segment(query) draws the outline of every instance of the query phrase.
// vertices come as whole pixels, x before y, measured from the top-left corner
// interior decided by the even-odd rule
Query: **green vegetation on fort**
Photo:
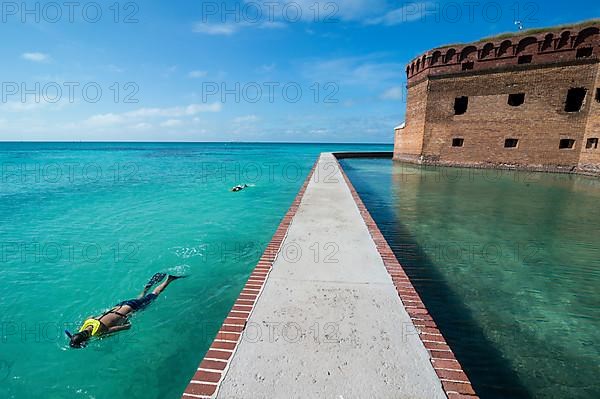
[[[513,32],[506,32],[491,36],[486,37],[472,42],[464,43],[453,43],[437,47],[434,49],[441,49],[451,47],[457,47],[469,44],[478,44],[484,42],[501,40],[502,39],[531,35],[535,35],[541,33],[567,29],[581,29],[586,27],[600,24],[600,18],[596,18],[576,23],[564,24],[547,27],[534,28]]]

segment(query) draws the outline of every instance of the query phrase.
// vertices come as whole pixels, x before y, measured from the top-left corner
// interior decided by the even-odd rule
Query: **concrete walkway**
[[[217,394],[220,399],[247,398],[330,398],[334,399],[373,398],[447,398],[431,363],[429,355],[415,330],[356,205],[332,155],[323,153],[320,159],[262,292],[248,321],[243,339],[239,344]]]

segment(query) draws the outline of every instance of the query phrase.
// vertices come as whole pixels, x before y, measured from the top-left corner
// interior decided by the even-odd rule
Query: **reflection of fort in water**
[[[403,191],[403,195],[407,195],[423,183],[449,184],[466,183],[516,183],[515,189],[521,186],[525,188],[534,185],[550,187],[554,189],[563,188],[568,191],[581,192],[600,200],[600,180],[591,176],[557,173],[545,173],[537,171],[505,169],[452,167],[426,164],[419,165],[407,162],[395,162],[393,168],[394,172],[392,178],[396,185],[402,184],[407,191]]]
[[[394,200],[394,219],[409,229],[420,247],[432,249],[435,245],[454,242],[456,238],[451,231],[457,228],[485,232],[492,224],[497,230],[497,239],[507,243],[503,250],[509,251],[513,242],[524,244],[518,249],[526,249],[531,244],[538,246],[540,237],[544,236],[547,241],[542,248],[550,253],[560,248],[566,251],[567,241],[572,249],[582,245],[593,246],[593,238],[589,236],[588,225],[595,225],[600,218],[596,205],[600,200],[600,180],[594,177],[515,170],[465,168],[431,165],[418,165],[394,161],[392,175],[391,196]],[[439,230],[438,241],[433,242],[429,232],[420,236],[417,231]],[[508,231],[520,231],[518,235],[505,236]],[[520,225],[520,229],[512,224]]]
[[[595,327],[577,309],[597,300],[594,278],[597,274],[599,253],[596,234],[600,217],[600,180],[594,177],[524,171],[466,168],[393,162],[390,182],[391,214],[380,214],[376,221],[387,229],[385,233],[400,261],[461,362],[473,380],[478,393],[491,397],[531,397],[532,391],[543,397],[561,397],[560,393],[545,395],[535,373],[542,368],[548,381],[563,381],[568,372],[572,386],[588,386],[588,368],[597,363],[594,352],[584,345],[578,345],[579,334],[589,337],[596,336]],[[542,350],[552,345],[560,360],[546,358]],[[508,360],[518,359],[522,367],[515,372]],[[598,313],[594,310],[586,310],[589,318]],[[511,326],[507,334],[499,326]],[[512,385],[513,392],[503,391]]]

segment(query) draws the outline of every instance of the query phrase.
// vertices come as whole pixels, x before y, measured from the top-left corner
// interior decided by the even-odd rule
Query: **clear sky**
[[[597,0],[404,2],[392,0],[323,0],[156,1],[112,2],[56,1],[2,2],[0,27],[2,55],[0,69],[2,88],[0,107],[0,140],[268,141],[299,142],[392,142],[393,128],[405,119],[405,63],[427,49],[449,43],[468,42],[488,35],[517,30],[516,19],[525,29],[580,21],[600,16],[600,4]]]

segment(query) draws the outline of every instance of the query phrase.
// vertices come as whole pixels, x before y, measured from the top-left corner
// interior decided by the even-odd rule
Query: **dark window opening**
[[[447,63],[451,62],[456,55],[456,50],[451,48],[452,49],[447,50],[446,54],[444,56],[444,62]]]
[[[597,138],[588,138],[586,144],[586,149],[597,149],[598,147],[598,143],[599,139]]]
[[[598,102],[600,102],[600,88],[598,88],[596,89],[595,100]]]
[[[468,106],[468,97],[464,96],[460,97],[455,98],[454,107],[455,115],[460,115],[464,114],[467,110]]]
[[[561,139],[559,143],[559,149],[572,149],[574,145],[575,141],[576,140],[570,139]]]
[[[591,57],[593,53],[593,48],[591,47],[584,47],[586,48],[581,48],[577,50],[576,54],[576,58],[584,58]]]
[[[509,94],[508,99],[508,104],[512,106],[519,106],[523,104],[524,102],[525,97],[525,93],[515,93],[513,94]]]
[[[553,38],[554,38],[553,34],[547,34],[544,39],[541,50],[543,51],[549,49],[551,49],[553,42]]]
[[[463,147],[464,143],[464,139],[462,138],[453,138],[452,141],[452,147]]]
[[[462,64],[462,70],[472,70],[474,66],[474,62],[466,62]]]
[[[507,139],[505,139],[504,147],[507,148],[516,148],[518,144],[519,139],[509,138]]]
[[[532,55],[524,55],[518,57],[518,64],[527,64],[532,62]]]
[[[583,88],[572,88],[568,91],[564,111],[569,112],[579,112],[583,104],[586,94],[587,89]]]
[[[561,35],[557,45],[557,49],[558,47],[559,49],[564,47],[568,44],[570,37],[571,36],[569,31],[566,31],[561,34]]]

